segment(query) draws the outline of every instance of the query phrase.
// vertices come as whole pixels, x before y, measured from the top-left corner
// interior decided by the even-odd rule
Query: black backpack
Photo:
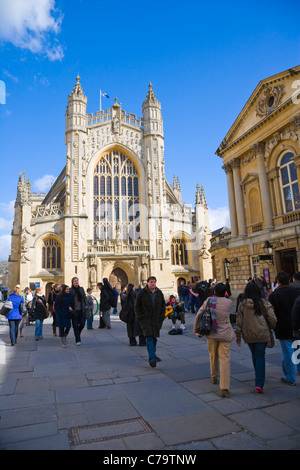
[[[112,308],[116,308],[117,306],[117,299],[118,297],[115,291],[111,288],[108,290],[109,296],[109,304]]]

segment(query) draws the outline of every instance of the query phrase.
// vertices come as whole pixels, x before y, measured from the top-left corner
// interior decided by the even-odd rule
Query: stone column
[[[281,192],[280,187],[280,180],[279,169],[277,168],[273,168],[269,173],[269,178],[271,182],[271,195],[272,199],[274,202],[274,215],[277,216],[283,213],[282,204]]]
[[[260,191],[262,204],[264,221],[264,228],[269,230],[274,228],[272,209],[269,184],[268,178],[265,167],[264,158],[265,146],[264,142],[257,142],[252,148],[256,155],[259,178]]]
[[[246,236],[247,234],[245,218],[245,210],[244,206],[243,193],[241,185],[240,170],[240,161],[237,157],[231,163],[233,170],[233,177],[234,187],[235,201],[237,213],[238,235],[241,236]]]
[[[238,235],[237,224],[236,204],[235,203],[234,188],[233,177],[232,168],[230,164],[226,164],[222,167],[225,171],[227,179],[228,203],[229,202],[230,221],[231,227],[231,235],[232,237],[236,237]]]

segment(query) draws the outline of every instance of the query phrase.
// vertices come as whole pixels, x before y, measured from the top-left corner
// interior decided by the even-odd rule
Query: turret
[[[66,133],[69,131],[79,130],[86,131],[87,123],[86,108],[87,110],[87,98],[84,94],[80,82],[80,78],[81,77],[77,76],[75,85],[72,92],[68,97],[68,104],[66,110],[66,124],[65,122],[66,129]]]
[[[161,111],[161,104],[156,98],[153,91],[153,86],[150,82],[149,86],[149,90],[145,101],[144,102],[142,107],[144,123],[144,136],[155,135],[163,137],[163,121]]]

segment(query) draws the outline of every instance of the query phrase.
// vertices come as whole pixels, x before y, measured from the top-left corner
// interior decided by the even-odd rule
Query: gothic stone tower
[[[160,287],[166,294],[177,293],[177,285],[180,279],[191,280],[195,274],[205,278],[211,277],[211,263],[209,251],[209,230],[206,201],[203,188],[197,187],[195,209],[182,202],[181,190],[178,176],[171,187],[165,176],[164,137],[161,103],[155,98],[152,83],[142,107],[143,116],[138,119],[135,115],[124,111],[116,98],[110,109],[87,115],[87,99],[77,76],[75,85],[68,99],[65,121],[66,164],[48,193],[38,195],[31,192],[30,182],[20,177],[17,195],[10,261],[10,286],[19,281],[23,287],[37,282],[48,289],[51,282],[61,282],[70,283],[72,276],[78,276],[81,285],[95,287],[105,276],[120,289],[129,282],[144,285],[150,273],[156,276]]]

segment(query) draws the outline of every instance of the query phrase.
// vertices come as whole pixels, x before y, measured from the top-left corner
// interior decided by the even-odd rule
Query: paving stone
[[[112,398],[83,403],[83,408],[88,419],[90,424],[105,423],[141,417],[137,410],[132,405],[129,400],[123,397],[119,397],[116,399]]]
[[[260,439],[255,438],[248,433],[241,431],[243,432],[234,433],[224,436],[217,438],[212,439],[211,442],[215,445],[217,449],[222,450],[267,450],[271,449],[259,440]]]
[[[177,382],[188,381],[197,379],[205,377],[210,377],[210,368],[209,364],[203,364],[201,365],[193,365],[177,368],[167,368],[162,365],[161,369],[162,369],[164,373]]]
[[[33,424],[44,423],[53,421],[55,422],[57,421],[56,408],[54,404],[46,406],[34,406],[29,408],[25,406],[21,408],[12,409],[5,411],[1,411],[0,429],[12,428],[20,426],[24,426]]]
[[[272,406],[273,407],[264,408],[263,412],[284,423],[298,431],[300,431],[300,406],[296,411],[295,406],[293,403],[283,403],[285,404],[280,404]]]
[[[214,401],[210,401],[209,405],[221,413],[226,416],[227,415],[237,412],[245,411],[247,409],[243,404],[236,401],[230,398],[229,399],[230,395],[225,399]]]
[[[292,434],[295,432],[292,428],[268,415],[260,410],[250,410],[246,411],[229,415],[230,418],[244,429],[249,431],[253,434],[261,439],[274,439],[283,436]]]
[[[45,423],[24,426],[20,426],[12,428],[6,428],[5,432],[1,432],[0,437],[0,448],[5,449],[5,444],[15,442],[22,442],[27,441],[33,439],[49,436],[57,435],[58,431],[57,424],[56,422],[49,422]]]
[[[48,391],[50,386],[50,384],[49,380],[46,376],[45,378],[20,378],[18,381],[15,392],[17,394],[19,394],[37,392],[41,392]]]
[[[153,433],[141,434],[127,437],[123,438],[123,441],[126,446],[127,449],[135,451],[136,449],[151,450],[159,450],[163,448],[164,448],[164,444],[162,440],[154,433],[152,432]]]
[[[208,410],[209,406],[199,399],[188,392],[173,381],[167,378],[163,378],[156,380],[150,384],[141,382],[134,384],[123,384],[123,396],[126,395],[130,401],[140,414],[147,421],[158,418],[165,418],[200,412]]]
[[[0,401],[0,410],[16,409],[29,408],[43,406],[47,406],[55,403],[55,399],[54,392],[46,391],[42,393],[38,392],[19,394],[18,393],[17,398],[15,395],[3,396]]]
[[[5,450],[28,450],[26,451],[35,450],[39,450],[43,451],[52,450],[71,450],[68,437],[68,433],[65,431],[60,431],[57,435],[53,436],[49,436],[42,438],[32,438],[28,440],[27,439],[21,442],[12,443],[8,444],[5,444]]]
[[[299,433],[294,435],[288,436],[283,436],[272,440],[268,440],[266,441],[266,445],[274,450],[300,450],[300,435]]]
[[[226,434],[239,431],[240,427],[214,410],[208,410],[201,413],[196,412],[191,415],[176,416],[169,418],[153,420],[149,420],[149,423],[154,430],[167,446],[170,445],[182,444],[188,442],[204,439],[210,439],[210,438]]]

